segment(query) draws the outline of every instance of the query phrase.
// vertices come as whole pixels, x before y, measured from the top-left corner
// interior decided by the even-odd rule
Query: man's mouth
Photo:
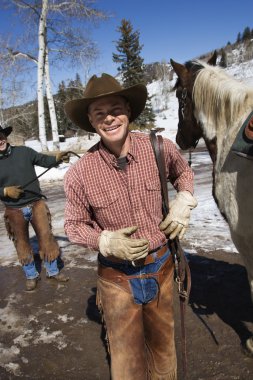
[[[119,128],[121,126],[117,125],[116,126],[112,126],[104,128],[102,129],[106,132],[110,132]]]

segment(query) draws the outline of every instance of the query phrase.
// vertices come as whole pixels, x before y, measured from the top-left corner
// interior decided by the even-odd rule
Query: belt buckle
[[[132,266],[135,267],[139,267],[145,265],[145,261],[146,257],[143,259],[138,259],[134,261],[133,259],[131,262]]]

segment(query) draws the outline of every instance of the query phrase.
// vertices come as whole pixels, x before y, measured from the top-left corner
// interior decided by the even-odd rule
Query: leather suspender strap
[[[186,344],[185,323],[184,319],[185,311],[185,302],[188,297],[190,292],[191,282],[191,278],[190,269],[183,250],[180,243],[177,237],[172,240],[168,240],[168,245],[171,251],[174,260],[175,268],[175,280],[178,284],[178,288],[180,303],[181,330],[182,352],[182,357],[184,377],[186,379],[187,369]],[[165,157],[164,154],[163,138],[160,135],[156,136],[156,133],[153,129],[150,133],[150,139],[151,143],[155,156],[157,165],[159,172],[159,176],[161,185],[162,197],[162,210],[164,218],[166,217],[169,211],[169,203],[167,186],[166,175]]]

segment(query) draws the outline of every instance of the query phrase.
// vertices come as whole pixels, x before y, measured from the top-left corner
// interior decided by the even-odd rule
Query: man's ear
[[[92,124],[92,119],[89,113],[87,115],[90,123]]]

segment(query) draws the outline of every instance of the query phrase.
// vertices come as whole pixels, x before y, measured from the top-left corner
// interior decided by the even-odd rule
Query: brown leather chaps
[[[105,325],[107,333],[108,347],[111,359],[111,375],[113,380],[176,380],[177,376],[177,366],[174,336],[173,295],[173,287],[174,281],[173,276],[174,268],[171,255],[156,274],[159,287],[158,295],[150,302],[142,305],[134,303],[134,301],[128,279],[132,277],[110,267],[104,267],[99,262],[98,272],[97,295],[97,303],[102,315]]]
[[[59,256],[60,252],[59,247],[52,233],[51,218],[50,212],[46,203],[42,200],[38,200],[26,206],[27,207],[31,207],[32,213],[31,224],[37,237],[39,246],[39,252],[41,259],[48,261],[53,261]],[[25,220],[21,208],[10,208],[6,207],[4,216],[6,229],[9,237],[14,243],[20,263],[23,265],[27,264],[33,261],[33,255],[32,248],[29,241],[29,221]]]

